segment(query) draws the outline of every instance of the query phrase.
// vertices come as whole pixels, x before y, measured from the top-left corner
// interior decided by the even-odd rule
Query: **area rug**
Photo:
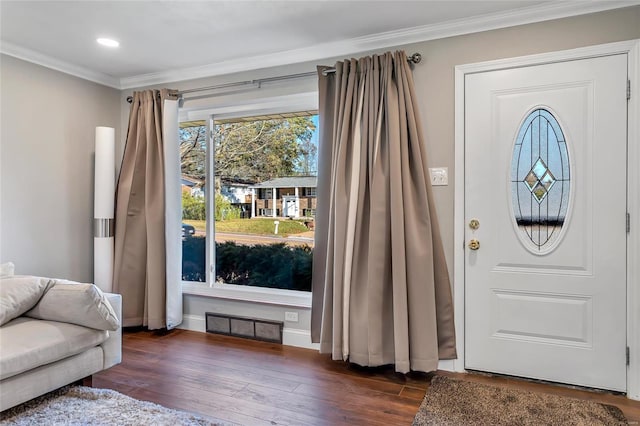
[[[628,423],[621,410],[613,406],[558,396],[505,388],[437,376],[434,377],[414,420],[413,426],[434,425],[444,426],[473,425],[511,425],[515,426],[542,425],[574,426],[619,425],[627,425]]]
[[[74,386],[60,389],[0,413],[0,425],[23,426],[48,425],[63,425],[67,426],[80,425],[177,425],[194,426],[227,425],[222,422],[216,422],[183,412],[167,408],[154,403],[136,400],[113,390]]]

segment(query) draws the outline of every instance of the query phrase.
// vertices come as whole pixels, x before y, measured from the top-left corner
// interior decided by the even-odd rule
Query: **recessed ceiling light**
[[[115,40],[107,38],[98,38],[97,41],[100,44],[104,46],[110,47],[114,47],[114,48],[119,46],[119,42]]]

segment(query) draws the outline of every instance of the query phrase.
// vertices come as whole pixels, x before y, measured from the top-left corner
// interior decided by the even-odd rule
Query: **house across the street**
[[[183,193],[186,192],[195,197],[204,197],[204,181],[201,179],[199,179],[183,174],[181,176],[181,189]]]
[[[231,204],[231,205],[241,210],[240,217],[243,218],[248,218],[252,203],[252,191],[253,182],[237,178],[229,178],[223,177],[218,181],[216,185],[219,190],[221,195],[227,199]]]
[[[305,217],[315,217],[316,207],[316,194],[317,180],[316,176],[294,176],[290,177],[280,177],[253,185],[252,199],[251,206],[251,217],[290,217],[294,218]]]

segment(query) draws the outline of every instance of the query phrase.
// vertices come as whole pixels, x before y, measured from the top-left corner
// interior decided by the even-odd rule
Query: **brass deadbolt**
[[[471,239],[468,244],[469,249],[474,250],[478,250],[480,247],[480,243],[479,241],[475,239]]]

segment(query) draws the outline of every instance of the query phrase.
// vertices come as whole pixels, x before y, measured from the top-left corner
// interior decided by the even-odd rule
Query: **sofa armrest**
[[[106,369],[121,362],[122,358],[122,298],[120,294],[104,293],[113,308],[120,322],[119,328],[115,331],[109,331],[109,338],[101,344],[104,354],[104,364],[103,368]]]

